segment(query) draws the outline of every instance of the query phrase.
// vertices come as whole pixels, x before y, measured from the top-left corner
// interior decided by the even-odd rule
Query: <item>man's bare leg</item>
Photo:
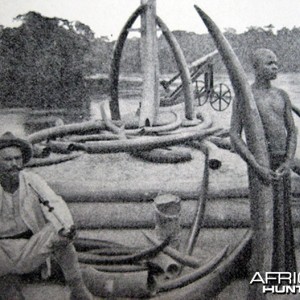
[[[93,298],[92,294],[88,290],[85,285],[81,273],[80,268],[76,251],[73,244],[69,243],[66,247],[62,247],[58,249],[54,252],[54,256],[56,260],[60,266],[63,272],[66,282],[70,289],[71,293],[71,300],[92,300]]]

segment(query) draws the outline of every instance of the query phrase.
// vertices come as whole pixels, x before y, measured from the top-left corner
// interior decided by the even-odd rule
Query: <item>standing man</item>
[[[65,202],[57,195],[53,191],[42,178],[35,174],[22,170],[24,165],[29,161],[32,155],[31,145],[27,141],[17,138],[12,133],[8,132],[0,136],[0,298],[5,300],[12,299],[16,300],[25,299],[17,282],[18,274],[24,274],[34,271],[51,257],[55,258],[62,270],[66,281],[71,291],[71,300],[89,300],[93,299],[83,282],[75,249],[72,243],[75,233],[72,217]]]
[[[244,124],[244,111],[241,103],[235,101],[233,108],[231,124],[231,140],[238,154],[247,162],[248,166],[249,185],[250,193],[256,188],[251,182],[251,176],[258,176],[267,184],[272,184],[273,190],[274,223],[273,248],[272,271],[278,271],[296,272],[296,265],[293,232],[291,216],[290,198],[291,186],[290,168],[295,154],[297,140],[296,131],[292,115],[291,102],[286,92],[271,85],[271,81],[276,79],[278,71],[277,60],[276,55],[271,51],[267,49],[257,49],[253,55],[252,62],[255,74],[255,81],[252,86],[253,95],[260,115],[264,130],[270,161],[270,169],[258,163],[241,136]],[[254,230],[256,221],[253,217],[253,213],[256,208],[251,201],[251,219]]]

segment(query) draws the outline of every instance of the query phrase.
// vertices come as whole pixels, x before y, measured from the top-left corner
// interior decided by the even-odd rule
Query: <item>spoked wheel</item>
[[[204,81],[199,80],[195,80],[197,81],[193,82],[194,90],[194,95],[197,105],[200,106],[204,105],[207,101],[209,97],[208,93],[206,90]]]
[[[214,110],[219,111],[223,111],[228,108],[229,104],[230,106],[231,98],[232,98],[230,89],[226,84],[222,83],[219,84],[214,86],[214,90],[210,104]]]

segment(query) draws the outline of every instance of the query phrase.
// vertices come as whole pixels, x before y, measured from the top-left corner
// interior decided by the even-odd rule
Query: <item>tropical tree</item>
[[[22,25],[17,28],[4,28],[1,33],[0,40],[0,59],[5,62],[4,67],[0,71],[0,80],[1,84],[0,95],[0,99],[2,106],[10,107],[13,106],[24,106],[35,108],[59,108],[69,106],[76,107],[81,106],[83,101],[85,101],[84,74],[85,69],[84,58],[85,53],[89,51],[90,43],[93,39],[94,35],[89,27],[79,22],[70,22],[67,20],[56,18],[47,18],[36,12],[28,12],[27,14],[17,16],[16,19],[21,21]]]

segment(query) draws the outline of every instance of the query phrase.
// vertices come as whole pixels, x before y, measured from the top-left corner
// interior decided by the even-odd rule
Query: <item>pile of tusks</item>
[[[211,147],[210,142],[199,142],[214,134],[226,135],[224,131],[212,127],[212,123],[209,117],[198,114],[197,120],[187,121],[182,121],[177,113],[174,113],[174,121],[170,123],[159,126],[126,129],[122,122],[109,120],[102,111],[103,120],[86,122],[79,124],[69,124],[45,129],[30,135],[28,139],[33,145],[35,153],[35,158],[29,162],[28,167],[57,163],[78,157],[80,153],[71,153],[75,151],[83,151],[89,153],[109,153],[126,151],[138,156],[143,152],[157,151],[160,146],[165,152],[167,147],[171,147],[183,143],[188,146],[199,147],[205,155],[205,173],[200,195],[198,201],[193,224],[190,234],[187,249],[182,253],[169,246],[169,240],[160,241],[153,235],[145,232],[145,238],[150,246],[145,249],[134,248],[111,242],[79,238],[74,242],[82,269],[82,273],[88,287],[95,295],[103,297],[128,297],[136,298],[159,297],[176,289],[184,287],[204,277],[221,265],[228,255],[228,246],[212,259],[203,265],[196,258],[191,255],[203,221],[206,204],[208,184],[209,154]],[[195,270],[181,276],[183,268],[191,268]],[[54,152],[57,156],[55,162],[48,154]]]
[[[146,298],[153,297],[163,297],[177,289],[180,289],[198,281],[203,279],[218,268],[224,273],[224,268],[233,263],[237,264],[235,253],[239,253],[243,251],[240,247],[241,243],[237,244],[229,254],[228,251],[228,246],[217,254],[216,256],[203,265],[200,261],[191,255],[203,223],[208,192],[209,170],[209,148],[204,142],[203,151],[205,156],[204,179],[202,182],[201,192],[198,199],[193,224],[191,228],[186,249],[182,253],[168,245],[169,239],[161,241],[151,234],[147,232],[143,231],[144,236],[150,245],[148,249],[134,249],[114,242],[109,246],[109,242],[85,239],[77,239],[74,243],[78,253],[79,262],[81,263],[83,277],[89,290],[95,295],[102,297]],[[181,275],[182,269],[188,267],[195,270]],[[234,260],[227,261],[230,256],[234,256]],[[225,266],[221,265],[226,262]]]
[[[170,247],[168,239],[160,241],[148,233],[144,234],[150,245],[148,249],[137,249],[117,244],[109,245],[109,241],[100,246],[103,241],[76,239],[75,244],[79,252],[79,260],[82,265],[83,276],[89,289],[96,295],[108,298],[125,298],[180,299],[211,299],[231,280],[239,266],[247,260],[251,251],[250,245],[255,241],[253,232],[249,229],[242,238],[229,252],[227,247],[202,267],[192,254],[200,229],[203,224],[208,193],[207,189],[209,161],[210,154],[213,150],[212,143],[216,146],[233,151],[228,136],[228,132],[213,128],[210,120],[205,118],[200,122],[187,122],[179,120],[179,115],[175,114],[177,119],[173,122],[159,126],[139,128],[127,128],[121,121],[110,120],[104,116],[102,121],[92,121],[79,124],[72,124],[55,127],[37,132],[28,137],[35,146],[49,148],[36,150],[42,156],[50,151],[70,155],[72,151],[83,151],[90,153],[134,152],[136,156],[140,156],[139,151],[152,151],[153,149],[170,147],[182,143],[187,143],[191,146],[201,149],[205,155],[205,174],[186,248],[181,252]],[[239,98],[250,98],[247,86],[239,84],[238,71],[235,56],[228,49],[227,44],[220,41],[222,35],[215,25],[205,13],[196,7],[197,11],[207,26],[213,38],[218,45],[224,61],[236,63],[231,68],[231,80],[235,82],[236,93]],[[251,131],[256,132],[260,125],[251,121]],[[157,283],[160,274],[167,275],[167,280]],[[182,269],[190,267],[194,271],[181,275]],[[299,161],[295,160],[294,171],[299,172]],[[256,152],[263,151],[259,146],[252,146]],[[137,17],[143,8],[141,7],[135,13]],[[205,138],[210,142],[198,143]],[[300,116],[300,111],[294,108],[295,112]]]
[[[33,159],[27,164],[27,168],[51,165],[75,159],[85,152],[91,154],[106,153],[129,152],[135,157],[158,163],[177,163],[191,160],[192,156],[189,150],[182,147],[176,147],[180,144],[185,144],[190,141],[197,140],[199,141],[222,130],[214,127],[211,119],[209,115],[201,113],[197,113],[195,120],[183,120],[178,112],[168,112],[172,117],[170,123],[154,126],[146,126],[139,128],[128,128],[128,125],[119,120],[115,121],[108,118],[102,104],[101,106],[102,120],[88,121],[80,123],[68,124],[47,128],[33,133],[28,136],[28,141],[33,144]]]

